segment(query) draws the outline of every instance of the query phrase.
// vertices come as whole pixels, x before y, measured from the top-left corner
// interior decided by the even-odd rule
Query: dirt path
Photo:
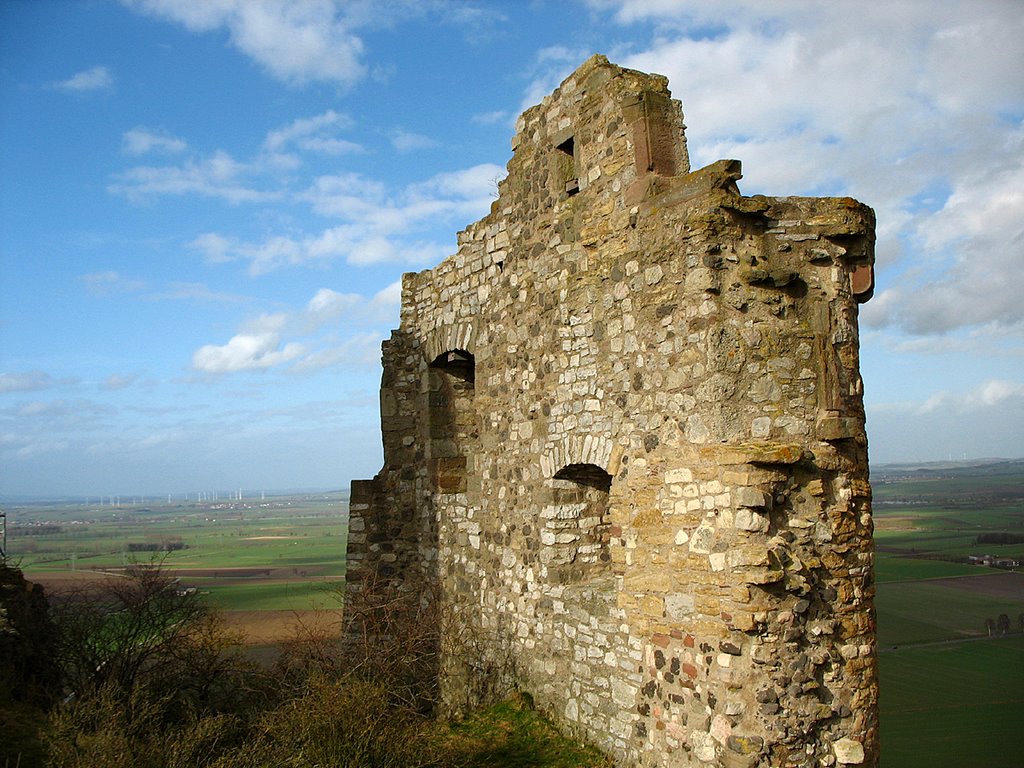
[[[902,650],[917,650],[915,649],[937,646],[948,646],[983,641],[990,641],[1009,640],[1021,636],[1021,632],[1013,632],[1005,635],[999,634],[995,634],[991,636],[985,635],[974,637],[955,638],[923,642],[898,644],[878,648],[878,654],[898,652]]]

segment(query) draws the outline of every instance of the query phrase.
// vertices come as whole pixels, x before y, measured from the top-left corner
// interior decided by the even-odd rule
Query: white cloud
[[[383,183],[365,177],[355,173],[342,174],[317,177],[309,188],[301,194],[300,199],[310,204],[314,211],[323,216],[351,219],[365,220],[386,204],[387,188]]]
[[[203,346],[194,353],[192,363],[194,369],[205,373],[218,374],[270,368],[290,361],[303,354],[305,348],[297,342],[281,343],[281,332],[287,320],[284,314],[263,315],[251,324],[249,328],[233,336],[225,345],[208,344]]]
[[[163,132],[155,132],[140,126],[125,132],[122,137],[122,146],[125,153],[132,155],[140,155],[152,152],[156,152],[172,154],[187,150],[187,143],[183,140],[170,136]]]
[[[294,371],[301,374],[339,365],[350,367],[367,367],[379,364],[381,344],[380,334],[375,332],[364,332],[348,336],[342,340],[328,345],[306,356],[296,364]]]
[[[85,285],[88,292],[94,296],[102,297],[120,293],[130,293],[140,291],[146,287],[146,282],[142,280],[123,276],[118,271],[109,270],[83,275],[79,278]]]
[[[354,30],[360,21],[351,4],[331,2],[327,0],[205,0],[201,3],[190,0],[123,0],[127,6],[182,24],[192,32],[227,31],[231,45],[258,63],[276,79],[296,85],[318,80],[334,82],[351,86],[366,74],[366,66],[362,63],[363,43]]]
[[[907,460],[938,460],[989,457],[1021,457],[1020,435],[1024,433],[1024,383],[1001,379],[989,379],[966,391],[939,391],[919,401],[867,405],[867,417],[872,463]]]
[[[340,315],[347,310],[358,304],[362,297],[355,294],[341,294],[328,288],[321,288],[307,304],[306,311],[319,322],[324,322]]]
[[[1024,382],[1001,379],[988,379],[965,391],[943,390],[933,392],[922,400],[891,403],[880,403],[869,406],[879,413],[902,413],[924,415],[935,413],[952,414],[959,416],[970,415],[986,409],[1001,410],[1011,419],[1014,412],[1024,408]]]
[[[58,399],[23,402],[13,408],[13,414],[22,418],[46,421],[50,425],[55,427],[88,424],[93,424],[98,417],[112,414],[116,410],[110,406],[93,401],[81,399],[71,400]]]
[[[269,132],[264,142],[264,147],[271,152],[277,152],[293,141],[317,134],[327,127],[333,127],[344,120],[343,116],[331,109],[324,113],[310,118],[298,118],[286,127]]]
[[[204,253],[210,262],[238,260],[248,262],[250,275],[258,276],[286,266],[323,264],[340,258],[355,266],[386,263],[431,264],[450,254],[450,247],[416,236],[425,226],[447,221],[455,227],[463,226],[486,213],[494,196],[497,181],[505,176],[505,169],[493,164],[484,164],[458,171],[439,174],[425,181],[410,185],[398,194],[390,197],[384,184],[356,174],[318,177],[300,197],[319,214],[338,219],[342,222],[317,234],[300,237],[275,236],[258,243],[246,242],[216,233],[203,233],[189,244]]]
[[[31,437],[8,435],[0,435],[0,446],[8,460],[4,463],[10,465],[10,459],[25,460],[33,460],[38,457],[65,451],[69,445],[69,441],[47,437]]]
[[[49,402],[43,401],[34,401],[21,404],[16,410],[17,416],[28,417],[40,416],[46,414],[64,410],[65,406],[63,399]]]
[[[53,87],[59,90],[76,93],[84,93],[112,89],[114,85],[114,79],[108,67],[98,65],[86,70],[77,73],[69,79],[55,83]]]
[[[537,51],[536,60],[530,75],[531,81],[525,90],[520,106],[520,113],[538,104],[550,93],[577,67],[593,53],[585,48],[570,48],[563,46],[554,46]]]
[[[309,137],[302,140],[299,144],[300,148],[313,152],[334,156],[345,154],[355,154],[364,152],[365,150],[363,146],[355,142],[337,138],[321,137]]]
[[[156,167],[148,166],[135,167],[114,176],[114,182],[107,186],[110,192],[124,195],[130,199],[138,200],[157,195],[181,195],[194,194],[206,197],[219,198],[233,204],[271,201],[280,197],[278,192],[261,190],[245,182],[251,177],[258,175],[264,169],[237,162],[227,152],[219,151],[201,161],[189,160],[184,165]]]
[[[393,283],[369,298],[359,294],[341,293],[329,288],[320,288],[300,310],[262,315],[246,324],[225,345],[206,344],[193,353],[192,368],[202,373],[221,374],[277,368],[303,374],[335,365],[375,365],[379,358],[379,342],[382,332],[378,327],[368,328],[382,321],[392,325],[397,318],[396,291],[400,292],[400,283]]]
[[[215,233],[205,233],[191,242],[190,246],[204,253],[208,261],[217,262],[240,260],[249,262],[248,273],[253,276],[260,276],[287,266],[322,264],[348,253],[356,243],[355,239],[346,238],[346,230],[351,228],[341,227],[327,230],[317,236],[298,238],[275,236],[259,243],[249,243],[233,238],[225,237]]]
[[[350,152],[358,152],[363,150],[359,144],[338,138],[334,135],[335,131],[350,127],[352,123],[351,118],[329,109],[320,115],[308,118],[298,118],[287,126],[269,132],[264,142],[264,149],[271,153],[281,153],[291,145],[306,150],[335,155]]]
[[[391,142],[394,148],[399,152],[406,153],[434,148],[440,145],[437,141],[427,136],[403,130],[397,130],[392,133],[391,138]]]
[[[195,153],[175,165],[132,167],[113,176],[107,191],[138,201],[165,195],[181,196],[190,195],[221,199],[231,204],[272,202],[288,198],[288,174],[299,168],[303,162],[296,150],[334,156],[362,152],[363,146],[337,136],[336,132],[351,125],[350,118],[331,109],[319,115],[297,119],[286,125],[268,132],[259,151],[248,161],[240,161],[224,150],[218,150],[204,157]],[[182,152],[188,148],[187,141],[139,127],[123,134],[123,147],[126,154],[135,155],[157,152],[168,154]]]
[[[1019,273],[1024,250],[1024,140],[1004,153],[1004,167],[998,169],[984,168],[982,173],[961,173],[952,192],[940,210],[917,221],[914,233],[923,260],[920,269],[904,275],[896,285],[885,290],[864,308],[864,321],[870,327],[898,326],[917,334],[943,333],[962,327],[1004,326],[1024,332],[1024,282]]]
[[[101,388],[106,390],[113,391],[125,389],[129,387],[138,380],[138,376],[134,374],[128,375],[118,374],[114,373],[107,377],[101,384]]]
[[[0,393],[42,390],[52,386],[56,383],[50,374],[38,370],[16,373],[0,372]]]
[[[278,335],[270,332],[251,334],[239,334],[233,337],[224,345],[205,345],[194,353],[192,364],[194,369],[207,373],[217,374],[268,368],[293,360],[304,352],[302,345],[294,342],[286,344],[282,347]]]
[[[488,112],[480,113],[473,115],[471,119],[474,123],[482,125],[491,125],[504,122],[509,122],[512,118],[510,112],[503,110],[497,110]]]
[[[397,310],[401,303],[402,287],[402,280],[397,280],[381,290],[373,297],[372,303],[377,306],[383,307],[389,310]]]
[[[205,233],[193,239],[189,246],[203,252],[207,260],[212,263],[224,263],[229,261],[233,258],[231,252],[235,246],[231,240],[216,233]]]

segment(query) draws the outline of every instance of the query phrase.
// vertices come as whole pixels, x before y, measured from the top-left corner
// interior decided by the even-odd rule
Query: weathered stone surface
[[[865,752],[862,744],[850,738],[841,738],[834,745],[835,758],[838,763],[844,765],[856,765],[863,764],[865,760]]]
[[[490,214],[458,235],[459,251],[431,270],[404,276],[400,327],[384,345],[381,407],[385,465],[374,480],[354,483],[350,508],[347,586],[353,596],[388,585],[439,602],[443,638],[439,674],[444,707],[453,712],[513,688],[525,689],[569,731],[597,744],[623,765],[686,766],[878,764],[870,493],[858,357],[857,302],[869,296],[875,220],[870,209],[850,199],[742,197],[739,161],[727,160],[690,172],[680,105],[671,99],[665,78],[626,70],[595,56],[518,121],[507,174]]]

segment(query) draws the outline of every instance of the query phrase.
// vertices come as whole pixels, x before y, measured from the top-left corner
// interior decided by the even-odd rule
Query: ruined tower
[[[626,766],[795,766],[878,764],[872,528],[858,345],[857,304],[871,296],[874,235],[873,211],[850,198],[745,197],[739,193],[740,163],[729,159],[690,171],[679,102],[672,100],[664,77],[623,69],[596,55],[518,121],[508,173],[489,215],[460,233],[458,251],[435,268],[404,276],[400,327],[384,345],[381,408],[385,463],[377,478],[353,483],[348,551],[348,596],[387,587],[433,603],[441,635],[439,674],[443,704],[452,712],[513,688],[525,690],[566,730],[596,744]]]

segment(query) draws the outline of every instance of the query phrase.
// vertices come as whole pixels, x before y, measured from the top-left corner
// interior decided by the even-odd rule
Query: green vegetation
[[[24,634],[50,633],[54,639],[47,660],[58,665],[63,687],[51,679],[49,696],[16,697],[14,688],[0,690],[0,766],[24,768],[262,768],[331,766],[335,768],[481,768],[494,765],[545,768],[584,768],[610,765],[600,754],[567,741],[521,696],[515,696],[456,725],[429,717],[435,693],[436,637],[430,634],[431,621],[395,624],[393,610],[421,605],[416,598],[402,607],[402,595],[392,594],[379,605],[367,603],[356,615],[379,622],[371,628],[392,640],[343,651],[333,637],[312,635],[284,647],[276,665],[260,667],[246,660],[207,603],[177,588],[172,574],[155,565],[131,565],[121,577],[91,584],[61,599],[49,612],[36,600],[32,611],[18,611],[34,594],[16,570],[0,565],[0,583],[12,585],[0,593],[0,616],[19,616],[18,622],[0,625],[5,654],[0,657],[0,676],[9,681],[26,673],[30,657],[38,666],[41,647],[19,641]]]
[[[165,570],[179,578],[182,587],[193,587],[223,611],[313,611],[330,605],[323,591],[344,578],[347,494],[338,492],[274,497],[267,500],[110,506],[88,505],[23,505],[9,508],[9,554],[30,577],[58,590],[77,576],[103,571],[116,572],[133,562],[158,558]]]
[[[933,560],[925,560],[880,552],[876,554],[875,569],[876,583],[885,583],[949,577],[978,575],[977,566]],[[889,591],[887,586],[883,591]]]
[[[927,501],[976,504],[995,500],[1019,501],[1024,493],[1024,461],[1018,459],[989,461],[937,463],[910,465],[890,464],[872,468],[872,480],[875,498],[882,501],[895,499],[903,502],[916,503]]]
[[[231,584],[213,585],[203,588],[203,594],[209,596],[209,602],[221,611],[282,611],[327,610],[336,609],[339,604],[339,594],[320,581],[289,581],[275,584]],[[201,583],[201,579],[191,579],[197,583]]]
[[[1024,569],[1008,566],[1002,569],[969,564],[969,558],[990,555],[998,558],[1024,561],[1024,461],[964,467],[886,469],[873,472],[876,533],[876,597],[881,695],[881,744],[886,768],[920,768],[949,764],[952,755],[962,768],[1010,763],[1019,752],[1016,735],[1024,718],[1024,639],[1018,617],[1024,612]],[[1002,635],[997,627],[1000,614],[1011,620],[1008,634]]]
[[[1020,753],[1019,730],[1024,718],[1024,636],[1018,635],[1005,638],[927,647],[903,648],[894,653],[881,653],[880,660],[882,692],[881,745],[885,766],[897,768],[930,768],[949,764],[952,757],[959,768],[970,768],[1012,764]]]
[[[985,620],[1005,613],[1014,617],[1024,610],[1024,573],[1001,573],[995,569],[981,569],[975,566],[974,571],[983,570],[989,573],[950,579],[925,579],[879,585],[876,597],[880,646],[969,638],[987,635]],[[1016,590],[1017,598],[1011,597]]]
[[[448,755],[460,755],[461,759],[457,764],[470,768],[492,768],[497,765],[506,768],[573,768],[610,766],[611,762],[594,749],[586,748],[568,741],[557,732],[551,724],[532,707],[528,697],[517,695],[492,707],[475,713],[461,723],[440,725],[434,736]]]

